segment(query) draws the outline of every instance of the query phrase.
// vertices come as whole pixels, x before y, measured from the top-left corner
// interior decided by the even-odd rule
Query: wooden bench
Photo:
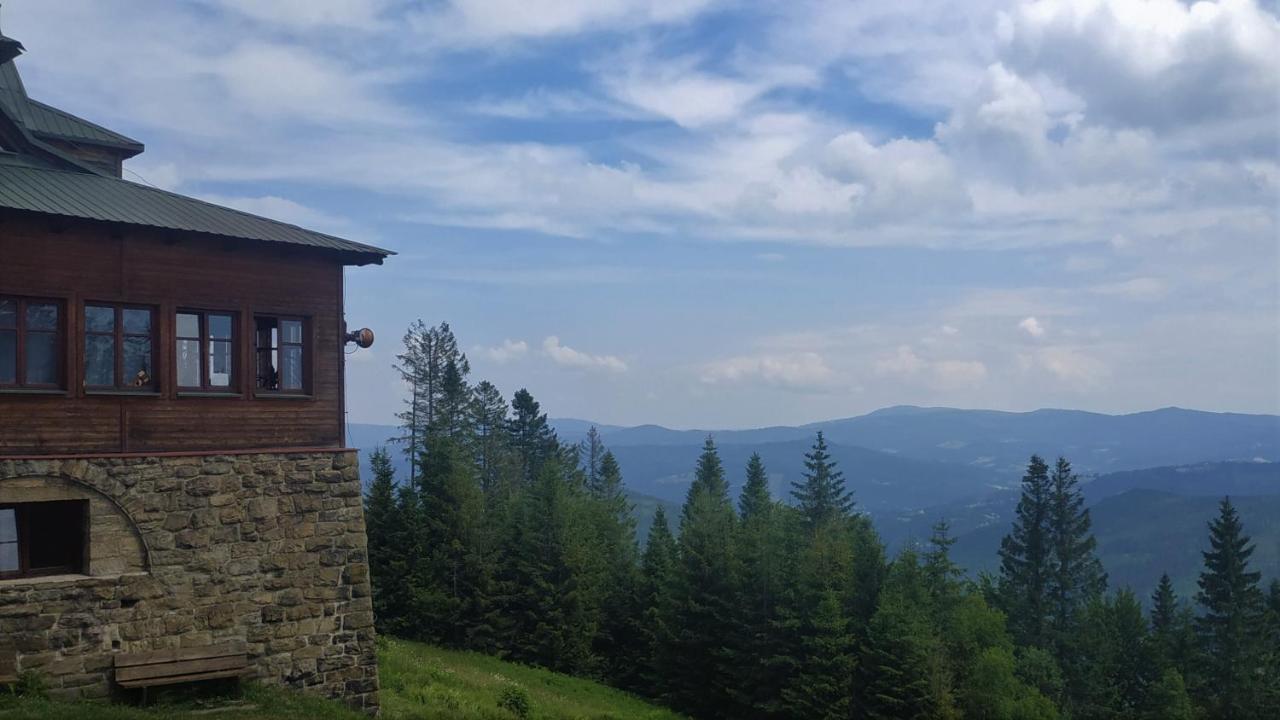
[[[242,640],[218,645],[194,648],[182,648],[140,653],[114,655],[115,678],[116,684],[124,688],[143,688],[145,701],[147,688],[152,687],[244,676],[248,668],[248,658],[246,645]]]

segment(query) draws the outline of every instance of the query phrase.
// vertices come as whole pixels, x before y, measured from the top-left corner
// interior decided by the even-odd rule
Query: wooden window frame
[[[240,363],[238,348],[239,332],[239,322],[238,313],[227,310],[203,310],[180,308],[174,313],[173,340],[175,385],[179,393],[196,393],[235,396],[241,394],[239,389]],[[231,359],[230,378],[227,385],[213,385],[211,381],[210,350],[215,339],[212,338],[208,320],[209,316],[223,316],[230,319],[231,335],[229,339],[217,339],[216,342],[229,342],[231,346]],[[199,341],[200,384],[196,386],[188,386],[180,384],[179,355],[179,342],[185,340],[194,340]],[[192,337],[180,334],[177,319],[179,315],[193,315],[197,317],[199,326],[199,337]]]
[[[0,390],[20,391],[25,390],[45,391],[50,390],[64,390],[66,377],[66,330],[67,326],[65,304],[62,300],[54,298],[26,297],[2,295],[0,301],[14,301],[17,305],[15,326],[11,328],[0,328],[0,332],[16,332],[15,383],[0,382]],[[56,343],[56,360],[55,375],[57,379],[54,383],[31,383],[26,381],[27,360],[26,353],[27,336],[32,332],[42,334],[54,334]],[[31,331],[27,329],[26,309],[29,304],[50,304],[56,306],[58,314],[56,328],[52,331],[41,330]]]
[[[56,575],[80,575],[87,574],[89,562],[89,552],[90,512],[88,500],[76,499],[38,502],[21,502],[0,504],[0,510],[14,510],[17,538],[19,570],[0,573],[0,580],[6,580],[42,577]],[[31,532],[30,523],[26,521],[25,509],[33,505],[46,504],[77,504],[80,517],[80,528],[81,540],[78,555],[78,565],[66,565],[30,569]]]
[[[309,317],[284,313],[263,313],[253,313],[253,383],[255,395],[282,396],[311,397],[312,385],[312,341],[310,337],[311,321]],[[264,351],[268,353],[275,351],[279,362],[283,357],[283,350],[286,345],[301,348],[301,389],[263,388],[259,383],[261,378],[258,372],[260,365],[260,354]],[[276,321],[277,345],[263,349],[259,345],[258,321],[263,319]],[[299,322],[301,327],[301,343],[285,343],[279,326],[284,322]],[[281,369],[277,367],[276,372],[278,377]]]
[[[83,303],[81,323],[82,353],[80,364],[82,383],[87,392],[159,394],[160,384],[157,360],[160,340],[158,307],[131,303],[95,301],[90,300]],[[125,333],[123,317],[125,310],[143,310],[150,314],[150,332],[146,336],[150,342],[150,362],[152,370],[149,383],[143,387],[127,383],[123,365],[125,337],[145,337],[140,333]],[[114,385],[89,385],[87,369],[88,360],[87,337],[92,336],[113,336],[114,346]],[[89,307],[111,308],[114,312],[113,332],[89,331],[87,316]]]

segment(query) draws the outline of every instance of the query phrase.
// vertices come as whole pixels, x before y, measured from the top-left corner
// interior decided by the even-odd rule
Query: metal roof
[[[23,124],[27,130],[38,136],[76,142],[104,145],[125,151],[127,156],[138,155],[145,148],[140,142],[64,111],[32,99],[28,96],[15,63],[11,61],[0,63],[0,101],[12,117]]]
[[[393,252],[232,209],[114,177],[52,168],[24,155],[0,154],[0,208],[72,218],[118,223],[317,248],[355,255],[358,264],[377,263]]]

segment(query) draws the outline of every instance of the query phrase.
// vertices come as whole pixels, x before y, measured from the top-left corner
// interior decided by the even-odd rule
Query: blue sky
[[[1121,413],[1170,405],[1249,412],[1280,412],[1280,26],[1275,2],[1140,0],[789,2],[599,0],[410,2],[402,0],[133,0],[129,2],[8,0],[2,28],[29,49],[19,61],[30,94],[145,141],[148,151],[128,164],[128,177],[398,251],[386,266],[348,271],[348,321],[378,330],[378,345],[352,356],[348,376],[352,422],[389,422],[403,392],[390,367],[401,332],[414,319],[451,322],[480,377],[509,393],[526,385],[553,415],[685,427],[738,427],[820,420],[902,403],[1019,409],[1053,406]]]

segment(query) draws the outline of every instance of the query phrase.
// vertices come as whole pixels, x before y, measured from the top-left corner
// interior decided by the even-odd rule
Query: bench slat
[[[244,673],[243,669],[234,669],[174,676],[144,680],[125,681],[116,683],[125,688],[134,688],[186,683],[213,679],[237,677]]]
[[[114,655],[114,664],[116,668],[130,667],[134,666],[202,659],[247,653],[247,645],[242,639],[218,645],[189,648],[179,648],[137,653],[118,653]]]
[[[155,681],[163,678],[211,672],[236,671],[248,668],[248,655],[240,654],[221,657],[205,658],[127,667],[117,667],[115,675],[117,682],[123,685],[128,682],[145,681]]]

